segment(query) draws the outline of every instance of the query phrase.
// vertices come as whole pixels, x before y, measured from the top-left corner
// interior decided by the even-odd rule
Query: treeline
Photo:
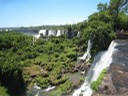
[[[32,30],[39,30],[43,29],[50,30],[62,30],[66,31],[67,30],[65,26],[66,25],[43,25],[41,26],[37,26],[23,27],[17,27],[19,28],[16,27],[16,29],[26,29],[27,31],[27,29]],[[11,29],[15,29],[15,27],[13,28]]]

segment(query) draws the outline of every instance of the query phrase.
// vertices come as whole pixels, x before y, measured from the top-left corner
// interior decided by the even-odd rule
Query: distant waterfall
[[[51,36],[52,34],[52,30],[48,30],[48,36]]]
[[[58,31],[54,30],[47,30],[41,29],[43,30],[39,30],[39,33],[33,36],[38,39],[38,37],[39,39],[42,33],[44,37],[46,36],[50,37],[48,36],[54,36],[58,37],[62,35],[63,34],[65,34],[64,30],[56,30]]]
[[[61,30],[58,30],[56,35],[57,37],[61,35]]]
[[[85,53],[82,57],[78,57],[78,59],[83,60],[87,59],[85,60],[88,61],[91,57],[90,52],[91,46],[92,48],[92,44],[91,40],[88,40],[88,45],[87,49]]]
[[[58,37],[64,34],[65,34],[64,31],[65,30],[57,30],[56,37]]]
[[[42,33],[44,37],[45,35],[46,37],[46,30],[40,30],[38,34],[34,36],[36,37],[34,38],[39,38]]]
[[[103,69],[109,67],[112,62],[112,55],[116,49],[115,50],[115,46],[118,44],[116,43],[113,41],[112,41],[108,49],[108,51],[104,52],[100,52],[95,58],[93,63],[92,64],[90,69],[86,77],[84,82],[80,88],[74,91],[73,96],[80,96],[78,95],[83,94],[83,96],[91,96],[93,92],[93,91],[90,87],[90,86],[92,82],[97,80],[99,76]]]
[[[78,31],[77,36],[78,37],[80,37],[80,31]]]

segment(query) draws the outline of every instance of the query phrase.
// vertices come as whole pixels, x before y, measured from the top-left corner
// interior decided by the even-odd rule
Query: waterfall
[[[40,30],[38,34],[34,36],[36,37],[34,38],[39,38],[41,33],[42,34],[44,35],[42,36],[46,36],[46,30]]]
[[[45,90],[43,91],[47,92],[51,90],[55,89],[55,86],[47,86],[49,87]]]
[[[61,35],[61,30],[58,30],[56,35],[57,37]]]
[[[39,33],[40,35],[42,32],[43,36],[46,36],[46,30],[40,30]]]
[[[62,34],[66,34],[64,32],[64,30],[57,30],[56,37],[58,37],[62,35]]]
[[[90,86],[92,82],[97,80],[99,76],[103,69],[107,68],[108,67],[109,67],[112,62],[112,55],[115,50],[116,52],[115,46],[118,44],[116,43],[113,41],[112,41],[107,51],[98,53],[98,55],[94,58],[94,62],[93,62],[89,71],[86,77],[84,82],[80,88],[74,91],[73,96],[80,96],[78,95],[83,94],[83,96],[91,96],[93,92],[93,91],[90,87]]]
[[[54,36],[58,37],[63,34],[64,34],[64,31],[62,30],[57,30],[57,32],[54,30],[47,30],[41,29],[43,30],[39,30],[39,33],[33,36],[36,38],[39,38],[42,33],[44,37],[45,36],[47,35],[48,36]]]
[[[83,60],[87,59],[85,60],[88,61],[91,57],[90,52],[91,46],[92,48],[92,44],[91,40],[88,40],[88,45],[87,50],[83,56],[82,57],[78,57],[78,59]]]
[[[55,36],[55,30],[49,30],[48,32],[48,36]]]
[[[78,31],[77,36],[78,37],[80,37],[80,31]]]

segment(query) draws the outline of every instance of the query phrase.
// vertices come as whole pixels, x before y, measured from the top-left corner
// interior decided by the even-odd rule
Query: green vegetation
[[[0,36],[0,74],[2,78],[1,79],[2,84],[6,86],[6,87],[9,91],[9,93],[14,95],[14,93],[11,93],[15,91],[15,93],[19,94],[19,90],[22,93],[24,91],[27,86],[31,86],[35,82],[42,88],[46,88],[50,85],[60,86],[60,87],[63,91],[67,91],[71,85],[68,80],[68,78],[64,76],[61,72],[61,70],[65,68],[69,68],[74,65],[77,57],[76,56],[76,48],[72,41],[67,39],[63,36],[58,38],[54,37],[49,38],[47,41],[45,39],[41,38],[36,40],[36,41],[33,46],[33,40],[32,42],[33,37],[29,36],[26,36],[19,33],[9,32],[10,33],[3,32]],[[25,89],[21,91],[21,89]],[[69,83],[70,85],[67,84]]]
[[[80,82],[84,82],[85,78],[86,77],[81,77],[80,80]]]
[[[63,93],[59,88],[58,90],[52,91],[49,96],[62,96],[62,92]]]
[[[126,0],[109,0],[111,1],[107,4],[106,2],[105,4],[99,3],[97,6],[97,10],[98,8],[99,12],[96,12],[92,14],[88,17],[88,20],[86,20],[77,24],[73,25],[69,25],[70,29],[72,29],[73,32],[77,31],[76,30],[81,32],[80,37],[81,38],[75,38],[75,42],[78,46],[80,52],[84,52],[87,47],[87,46],[85,42],[87,42],[89,38],[90,39],[93,41],[93,44],[91,52],[93,56],[99,51],[102,50],[106,50],[108,47],[111,41],[116,38],[116,33],[122,32],[120,31],[123,30],[124,32],[128,32],[128,14],[127,16],[128,8],[128,1]]]
[[[7,89],[1,86],[0,87],[0,96],[9,96],[9,94],[7,94]]]
[[[100,74],[97,80],[98,81],[94,81],[91,83],[91,87],[95,92],[98,91],[98,88],[101,83],[101,82],[103,79],[107,71],[107,69],[103,69],[103,70]]]
[[[106,4],[99,3],[97,7],[98,7],[99,12],[96,12],[92,14],[87,18],[89,19],[72,25],[52,26],[46,26],[30,27],[30,29],[40,29],[44,28],[45,29],[64,30],[68,31],[67,36],[63,35],[59,37],[55,37],[51,36],[50,38],[42,38],[42,37],[33,42],[33,37],[31,36],[27,36],[19,33],[11,32],[1,32],[0,35],[0,84],[5,87],[0,87],[0,95],[2,94],[6,94],[7,91],[11,96],[19,96],[19,94],[26,93],[27,88],[31,87],[35,82],[42,88],[46,88],[50,85],[57,86],[56,90],[52,91],[51,95],[52,96],[52,94],[57,94],[54,96],[59,96],[63,93],[68,91],[68,90],[72,88],[72,83],[65,75],[62,71],[62,70],[67,69],[69,69],[76,64],[77,58],[77,54],[83,54],[85,51],[87,47],[87,42],[90,38],[93,43],[92,49],[91,51],[92,57],[95,56],[98,51],[107,49],[111,41],[116,38],[116,33],[119,31],[124,30],[124,32],[128,32],[128,15],[127,17],[128,7],[127,9],[128,4],[127,0],[110,0],[110,4],[104,3]],[[105,73],[105,71],[103,71],[97,81],[93,82],[91,86],[94,91],[98,90],[98,86],[100,83]],[[74,37],[70,34],[72,33],[76,34],[78,30],[79,32],[80,30],[80,38],[76,36]],[[81,82],[85,79],[81,78],[80,80]],[[5,96],[7,95],[2,95]]]

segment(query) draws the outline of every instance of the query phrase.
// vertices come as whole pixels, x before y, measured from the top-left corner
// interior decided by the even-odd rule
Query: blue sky
[[[101,2],[103,3],[108,2],[110,1],[108,0],[0,0],[0,27],[9,27],[26,26],[30,26],[47,25],[52,25],[69,24],[76,23],[85,20],[92,13],[97,11],[97,4]]]

